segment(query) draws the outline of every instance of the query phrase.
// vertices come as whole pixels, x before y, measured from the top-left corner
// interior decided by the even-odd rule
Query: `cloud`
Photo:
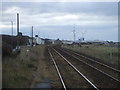
[[[55,3],[30,3],[26,5],[26,3],[4,3],[3,8],[3,24],[6,24],[6,26],[8,22],[12,21],[16,22],[16,13],[20,12],[20,16],[21,26],[36,25],[73,25],[71,24],[76,23],[79,25],[85,25],[83,26],[90,25],[112,25],[117,24],[117,17],[115,14],[114,16],[111,14],[114,14],[116,9],[114,10],[110,7],[106,6],[107,5],[113,6],[115,8],[116,3],[91,3],[78,3],[74,2],[70,3],[57,3],[53,2]],[[109,15],[105,14],[108,13]],[[8,5],[10,6],[7,6]]]
[[[33,26],[37,29],[43,29],[43,32],[48,32],[52,34],[57,37],[55,33],[54,35],[54,31],[56,33],[60,30],[64,31],[64,34],[59,34],[60,37],[64,37],[62,35],[69,33],[66,31],[68,30],[72,30],[73,28],[73,24],[77,24],[75,25],[80,27],[78,28],[77,26],[76,29],[87,28],[88,30],[92,29],[97,32],[97,30],[106,30],[108,31],[115,27],[116,28],[118,24],[117,7],[117,3],[97,3],[93,2],[81,3],[74,3],[76,2],[68,3],[57,3],[53,2],[49,3],[50,2],[44,3],[23,3],[25,2],[20,3],[16,3],[12,2],[13,3],[5,3],[3,4],[2,15],[3,16],[2,21],[3,22],[1,26],[0,24],[0,28],[4,28],[5,32],[7,32],[7,30],[11,28],[11,21],[15,22],[14,23],[14,28],[16,28],[16,13],[20,12],[20,27],[21,31],[24,31],[24,33],[27,33],[28,29],[29,31],[32,25]],[[71,34],[67,37],[70,38],[71,38]],[[69,27],[71,28],[68,28]],[[53,32],[50,32],[51,31]]]
[[[29,26],[33,25],[37,26],[41,25],[39,26],[44,25],[73,25],[75,23],[78,25],[85,26],[89,26],[94,25],[92,26],[99,25],[103,26],[108,25],[117,25],[118,19],[117,21],[117,17],[113,16],[109,16],[95,15],[94,14],[92,15],[85,13],[84,14],[82,13],[77,14],[65,13],[44,13],[42,14],[31,15],[25,14],[20,14],[20,19],[21,27],[24,26]],[[8,22],[13,21],[8,18],[6,17],[5,16],[3,22],[6,24],[8,24]]]

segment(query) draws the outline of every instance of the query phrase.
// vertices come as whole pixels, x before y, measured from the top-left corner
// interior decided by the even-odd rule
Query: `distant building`
[[[65,44],[73,44],[73,41],[63,40],[62,39],[62,43]]]
[[[60,45],[63,44],[61,40],[58,39],[54,41],[54,44]]]
[[[52,39],[46,39],[48,38],[44,39],[45,41],[46,46],[47,45],[52,44]]]
[[[38,37],[38,35],[35,36],[36,42],[36,44],[45,44],[45,40],[42,38]]]
[[[29,38],[27,45],[33,46],[32,45],[32,38]],[[36,45],[36,40],[37,39],[33,38],[33,45]]]
[[[52,42],[51,43],[51,44],[55,44],[55,40],[52,39],[48,41]]]
[[[76,41],[74,42],[79,43],[84,42],[84,38],[81,38]]]

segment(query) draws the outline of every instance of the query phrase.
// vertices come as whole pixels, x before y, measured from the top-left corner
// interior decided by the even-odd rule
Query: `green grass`
[[[118,52],[118,48],[113,47],[109,47],[101,45],[82,45],[82,47],[80,47],[76,45],[74,47],[72,46],[64,45],[61,47],[63,47],[77,51],[78,51],[85,54],[89,55],[93,57],[99,58],[100,59],[104,62],[112,65],[116,67],[118,67],[118,61],[119,63],[118,56],[119,55],[120,55]],[[112,53],[112,58],[111,55],[111,51]]]
[[[3,78],[2,83],[2,87],[5,88],[29,88],[31,84],[31,83],[35,77],[37,69],[39,59],[43,58],[44,57],[42,53],[43,53],[44,49],[44,46],[39,46],[31,48],[29,48],[25,46],[23,46],[21,50],[21,53],[19,55],[15,56],[7,57],[3,58],[2,67],[3,65],[2,72],[3,70],[2,76],[3,74],[2,80]],[[28,49],[31,51],[27,52],[27,50]]]

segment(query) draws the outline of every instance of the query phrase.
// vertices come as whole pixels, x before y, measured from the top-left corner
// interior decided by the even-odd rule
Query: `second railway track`
[[[68,89],[71,88],[93,88],[98,89],[93,83],[82,74],[79,70],[66,59],[58,52],[54,50],[56,49],[48,48],[49,53],[51,57],[51,59],[53,59],[54,64],[56,68],[56,70],[60,79],[61,83],[62,84],[64,89],[66,90],[68,87]]]
[[[78,58],[82,60],[82,61],[87,63],[91,65],[104,72],[111,77],[119,82],[120,82],[120,79],[119,81],[120,78],[119,79],[120,74],[120,71],[119,70],[109,66],[100,62],[98,62],[98,61],[93,59],[80,54],[81,53],[77,52],[67,49],[63,48],[60,48],[65,51],[66,51],[71,54],[76,56]]]
[[[79,60],[79,58],[71,54],[68,54],[68,52],[63,51],[58,48],[55,48],[57,52],[58,51],[62,55],[67,58],[71,63],[72,61],[72,64],[78,68],[78,70],[82,71],[83,74],[88,78],[89,78],[89,80],[93,82],[97,87],[102,88],[118,88],[120,83],[118,79],[117,81],[116,78],[112,77],[110,77],[112,76],[108,74],[103,72],[103,71],[100,70],[96,68],[93,68],[95,67],[89,64],[85,63],[83,63],[83,62]]]

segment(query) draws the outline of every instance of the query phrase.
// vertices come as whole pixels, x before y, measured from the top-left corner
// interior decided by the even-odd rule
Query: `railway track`
[[[54,58],[53,57],[53,56],[50,51],[48,48],[48,50],[50,55],[53,62],[55,66],[55,68],[57,71],[57,73],[59,77],[61,82],[64,89],[67,90],[66,86],[60,72]]]
[[[70,62],[62,55],[57,51],[56,50],[52,48],[48,48],[48,51],[50,55],[50,59],[51,58],[53,62],[58,75],[60,79],[62,85],[65,90],[69,89],[70,88],[94,88],[98,90],[98,88],[87,78]]]
[[[70,52],[61,48],[56,48],[55,46],[54,50],[55,50],[65,57],[70,60],[69,61],[74,63],[74,65],[77,65],[78,70],[81,70],[81,68],[84,68],[84,70],[86,70],[87,72],[85,72],[82,70],[85,76],[86,76],[92,81],[96,84],[97,87],[99,87],[99,88],[118,88],[120,83],[119,79],[115,77],[113,77],[113,76],[116,76],[113,74],[113,76],[111,75],[112,73],[110,74],[110,73],[106,73],[106,72],[104,72],[104,70],[103,70],[104,68],[108,68],[111,69],[111,71],[115,71],[113,73],[116,72],[116,73],[119,73],[119,71],[110,68],[112,68],[106,67],[106,65],[102,65],[101,63],[100,64],[97,62],[98,65],[96,65],[96,66],[98,66],[99,68],[95,67],[95,65],[92,64],[92,62],[91,63],[89,61],[85,60],[86,58],[84,58],[84,60],[82,60],[78,57],[80,55],[74,52]],[[103,66],[104,66],[103,69],[100,69]],[[101,65],[101,66],[98,66],[98,65]],[[76,62],[75,64],[74,62]],[[80,67],[79,65],[81,65]],[[107,70],[107,69],[104,69]],[[78,64],[80,64],[78,65]],[[89,63],[88,62],[89,62]],[[93,62],[94,63],[94,62]],[[95,63],[96,63],[96,62]],[[108,71],[107,72],[108,72]],[[95,76],[95,77],[94,77]]]
[[[67,51],[67,52],[72,54],[76,56],[78,58],[79,58],[85,62],[87,62],[87,63],[92,65],[93,66],[106,73],[106,74],[110,74],[107,76],[109,76],[118,81],[119,83],[120,81],[120,77],[119,79],[120,74],[120,70],[117,69],[107,65],[98,61],[93,59],[80,54],[79,52],[75,52],[75,51],[63,48],[61,49],[63,49]]]
[[[64,48],[61,48],[68,51],[76,55],[82,57],[80,58],[84,58],[93,62],[94,63],[96,63],[103,66],[104,67],[106,67],[110,69],[119,73],[120,73],[120,70],[119,70],[108,65],[100,62],[94,59],[88,57],[84,55],[81,55],[79,52],[68,49]]]

